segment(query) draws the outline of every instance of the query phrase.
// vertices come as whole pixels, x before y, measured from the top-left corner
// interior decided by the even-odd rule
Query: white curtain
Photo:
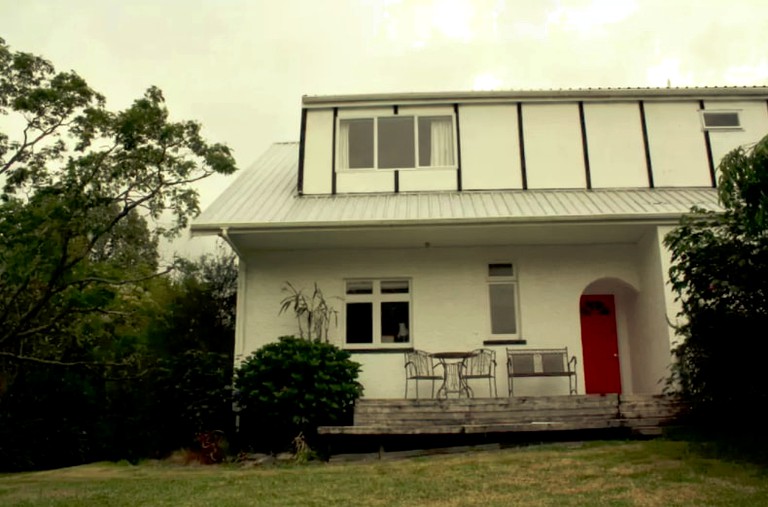
[[[340,121],[339,126],[338,159],[339,169],[349,169],[349,140],[350,126],[348,122],[344,121]]]
[[[453,165],[452,122],[450,118],[432,118],[430,124],[431,145],[430,162],[430,166],[449,166]]]

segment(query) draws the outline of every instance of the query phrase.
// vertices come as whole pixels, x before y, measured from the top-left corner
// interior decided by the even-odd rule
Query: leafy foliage
[[[768,400],[768,378],[764,373],[768,356],[768,343],[763,334],[768,327],[768,229],[766,219],[768,208],[768,136],[749,149],[739,148],[726,156],[720,166],[719,196],[726,212],[714,213],[697,209],[664,239],[673,256],[670,277],[673,289],[682,305],[683,324],[676,331],[685,339],[675,348],[676,362],[672,380],[695,406],[703,420],[718,424],[750,424],[752,410]]]
[[[205,271],[219,263],[185,263],[182,277],[171,279],[160,266],[157,251],[159,238],[175,236],[198,211],[198,194],[192,184],[212,174],[234,172],[235,164],[228,147],[203,140],[199,123],[171,121],[161,91],[153,86],[124,111],[108,111],[104,98],[74,72],[58,72],[44,58],[12,50],[0,38],[0,115],[4,131],[0,133],[0,443],[0,466],[6,469],[56,466],[97,459],[135,457],[164,452],[169,446],[193,439],[195,431],[226,430],[232,369],[233,295],[229,265],[224,266],[226,298],[220,296]]]
[[[316,436],[317,427],[323,425],[345,424],[350,421],[355,400],[362,394],[362,386],[356,381],[361,365],[351,360],[349,352],[340,349],[331,344],[289,336],[266,345],[256,351],[237,369],[235,385],[238,392],[237,398],[240,408],[240,429],[244,445],[264,450],[279,451],[288,448],[296,436],[302,434],[310,444]]]
[[[200,135],[200,125],[194,122],[171,122],[161,91],[153,87],[124,111],[113,112],[106,109],[104,99],[74,72],[57,73],[51,64],[38,56],[12,51],[0,38],[0,115],[9,117],[8,125],[21,125],[16,135],[0,134],[0,176],[4,181],[0,196],[0,353],[5,365],[20,361],[77,362],[64,360],[66,344],[109,337],[108,329],[100,336],[82,333],[86,320],[125,321],[124,301],[139,297],[136,292],[144,280],[157,274],[157,238],[176,235],[198,211],[198,196],[191,184],[215,173],[232,173],[236,166],[227,146],[207,143]],[[171,219],[171,227],[148,226],[162,217]]]
[[[104,397],[103,383],[98,376],[80,368],[62,368],[50,365],[34,364],[20,370],[11,385],[4,394],[0,408],[0,471],[4,472],[37,468],[52,468],[82,463],[95,456],[101,456],[113,439],[107,433],[109,429],[104,423]]]
[[[734,150],[724,157],[719,167],[721,174],[719,182],[719,195],[722,202],[734,219],[742,222],[746,234],[752,237],[764,236],[768,225],[768,136],[748,149],[741,147]]]
[[[58,364],[24,363],[11,383],[5,386],[0,405],[0,469],[5,471],[34,468],[47,468],[105,459],[136,459],[161,456],[179,448],[197,445],[197,435],[233,435],[232,390],[234,335],[234,308],[237,268],[233,255],[220,255],[182,262],[185,272],[152,279],[146,292],[135,304],[135,326],[115,328],[112,340],[92,350],[74,348],[68,356],[88,360],[83,364],[65,367]],[[132,357],[140,373],[128,377],[120,361],[125,357]],[[116,366],[91,367],[91,362],[106,355],[118,361]]]

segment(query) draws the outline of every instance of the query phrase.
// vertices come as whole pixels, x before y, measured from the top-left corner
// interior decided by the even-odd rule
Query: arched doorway
[[[629,331],[637,290],[622,280],[614,278],[603,278],[590,283],[581,293],[579,305],[582,352],[585,392],[589,394],[608,394],[632,391]]]
[[[585,390],[587,394],[598,394],[621,393],[621,375],[618,344],[618,337],[614,296],[610,294],[583,294],[580,299],[580,316],[583,363],[585,382]]]

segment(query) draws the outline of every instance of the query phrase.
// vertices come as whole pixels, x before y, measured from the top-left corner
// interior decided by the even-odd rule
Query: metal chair
[[[404,353],[405,359],[405,371],[406,375],[405,388],[405,398],[408,398],[408,385],[410,379],[415,382],[416,399],[420,398],[418,385],[419,381],[427,380],[432,382],[431,398],[435,396],[435,381],[442,380],[442,376],[436,375],[434,371],[435,367],[432,358],[427,352],[420,350],[409,351]]]
[[[465,382],[474,379],[488,379],[489,387],[489,397],[497,397],[496,378],[496,370],[495,351],[488,349],[474,349],[472,355],[464,360],[462,376]]]

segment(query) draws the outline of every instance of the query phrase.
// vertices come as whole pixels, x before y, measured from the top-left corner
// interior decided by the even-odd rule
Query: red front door
[[[581,332],[586,394],[592,394],[621,393],[621,386],[614,295],[582,295],[580,300]]]

